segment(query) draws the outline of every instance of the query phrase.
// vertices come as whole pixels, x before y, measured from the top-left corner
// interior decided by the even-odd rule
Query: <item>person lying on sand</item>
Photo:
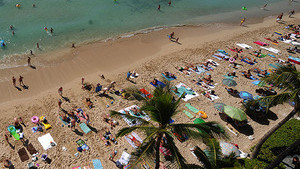
[[[104,88],[104,90],[102,94],[103,94],[103,95],[107,93],[105,92],[109,92],[111,89],[115,91],[115,86],[116,82],[114,81],[112,81],[110,85],[106,88]]]
[[[253,64],[257,63],[256,59],[253,59],[249,57],[243,56],[241,56],[241,59],[245,60],[251,64]]]
[[[59,113],[59,115],[62,119],[64,121],[68,123],[70,123],[70,119],[68,119],[68,117],[63,113]]]
[[[90,98],[86,98],[85,100],[85,104],[89,109],[90,107],[90,109],[94,107],[92,101],[91,102]]]
[[[134,107],[130,109],[134,114],[134,115],[139,116],[141,115],[142,111],[136,107]]]
[[[209,84],[212,82],[212,76],[210,74],[208,75],[204,78],[202,80],[204,83]]]
[[[211,100],[212,100],[211,95],[216,96],[215,93],[215,91],[213,90],[209,91],[205,91],[204,90],[200,91],[200,93]]]
[[[234,71],[229,73],[228,72],[227,76],[236,76],[236,72]]]
[[[126,136],[136,145],[134,146],[138,146],[137,147],[141,146],[141,142],[135,138],[132,134],[130,134]]]
[[[233,95],[240,93],[238,91],[233,89],[234,88],[229,88],[225,87],[225,88],[229,94],[235,94]]]
[[[152,81],[151,81],[153,85],[158,85],[158,80],[154,78]]]
[[[246,78],[250,78],[252,75],[250,70],[246,71],[241,71],[242,74],[243,72],[243,74]]]
[[[175,75],[169,72],[163,72],[164,75],[169,78],[175,78]]]

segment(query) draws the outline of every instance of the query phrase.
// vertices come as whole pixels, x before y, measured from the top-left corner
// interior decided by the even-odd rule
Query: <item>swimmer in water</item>
[[[12,33],[13,37],[15,33],[13,30]]]
[[[264,10],[267,6],[267,4],[266,4],[260,9]]]
[[[13,30],[14,29],[13,25],[10,25],[10,30]]]
[[[32,7],[35,8],[37,6],[34,4],[32,4]]]
[[[168,5],[171,6],[171,1],[170,2],[169,0]]]

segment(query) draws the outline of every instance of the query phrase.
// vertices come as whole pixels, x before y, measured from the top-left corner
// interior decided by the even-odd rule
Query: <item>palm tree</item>
[[[149,99],[145,97],[143,107],[142,105],[141,110],[145,111],[151,118],[150,122],[142,119],[143,118],[134,117],[130,115],[125,115],[115,111],[111,111],[112,116],[122,116],[130,119],[134,119],[138,121],[142,122],[142,124],[131,127],[125,127],[118,131],[116,135],[117,137],[121,137],[126,135],[130,133],[135,130],[143,131],[146,135],[146,137],[143,141],[143,143],[137,150],[133,155],[131,162],[132,166],[135,166],[142,158],[147,157],[154,156],[155,152],[155,168],[158,169],[160,162],[160,152],[162,145],[163,141],[168,144],[163,145],[171,154],[173,159],[175,159],[178,166],[178,168],[187,168],[186,160],[183,157],[176,146],[173,133],[183,136],[184,134],[190,137],[198,139],[207,139],[210,137],[225,137],[224,130],[217,123],[213,122],[208,122],[200,124],[178,123],[174,123],[170,124],[170,119],[178,112],[177,108],[183,95],[177,100],[172,95],[169,83],[166,87],[162,88],[159,87],[154,90],[153,97]],[[202,132],[198,132],[197,129],[202,130]]]
[[[300,107],[300,78],[299,80],[300,75],[299,71],[297,71],[296,67],[292,65],[282,65],[277,68],[274,73],[272,73],[268,76],[265,77],[261,79],[261,81],[259,85],[270,84],[274,85],[274,86],[278,87],[281,92],[278,94],[270,96],[266,96],[261,98],[260,99],[248,102],[247,107],[248,107],[254,104],[259,104],[259,102],[265,102],[267,105],[267,110],[271,107],[288,102],[293,102],[295,103],[294,108],[285,118],[278,123],[265,134],[256,145],[251,155],[250,159],[256,158],[264,142],[279,128],[284,124],[297,113],[299,113]]]
[[[222,169],[229,168],[242,168],[241,164],[238,161],[235,157],[235,154],[233,153],[231,154],[227,157],[222,157],[220,143],[215,139],[209,139],[207,142],[208,149],[207,149],[206,153],[199,148],[200,147],[195,147],[194,152],[198,159],[206,169],[213,169],[224,168]]]

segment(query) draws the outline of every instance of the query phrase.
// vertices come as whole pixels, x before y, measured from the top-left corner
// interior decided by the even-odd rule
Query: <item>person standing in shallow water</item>
[[[53,28],[51,26],[50,31],[50,33],[53,33]]]
[[[31,58],[28,56],[27,62],[29,67],[31,66]],[[31,52],[32,52],[32,51],[31,50]]]
[[[36,45],[39,50],[39,43],[36,44]]]
[[[168,5],[171,6],[171,1],[170,2],[169,0]]]
[[[160,6],[159,4],[157,9],[160,10]]]

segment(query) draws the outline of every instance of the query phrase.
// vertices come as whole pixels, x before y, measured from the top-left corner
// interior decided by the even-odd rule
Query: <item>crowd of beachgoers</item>
[[[237,148],[241,158],[245,158],[250,151],[250,147],[271,127],[289,111],[291,105],[283,105],[272,108],[267,116],[265,104],[261,103],[255,107],[257,114],[248,114],[241,118],[232,117],[227,113],[215,109],[217,104],[223,104],[234,109],[241,109],[242,105],[250,100],[257,99],[263,96],[275,95],[278,91],[273,86],[259,87],[260,78],[269,75],[281,65],[294,65],[298,67],[300,63],[299,52],[300,40],[300,25],[294,21],[285,22],[282,17],[276,21],[276,26],[271,26],[266,29],[252,30],[226,41],[210,42],[197,49],[187,49],[167,55],[162,58],[156,58],[147,63],[136,66],[129,71],[123,71],[114,75],[99,74],[93,77],[81,77],[77,84],[70,85],[62,85],[48,93],[32,100],[26,100],[17,106],[7,106],[2,110],[15,112],[7,117],[1,117],[5,122],[2,128],[3,140],[0,147],[5,151],[1,152],[4,167],[27,168],[33,167],[42,168],[100,168],[117,167],[122,168],[128,165],[131,152],[143,144],[144,133],[134,132],[117,139],[115,135],[123,126],[134,126],[140,123],[124,117],[120,119],[109,116],[109,110],[115,110],[126,115],[140,117],[147,121],[151,120],[147,113],[140,110],[141,102],[132,99],[131,91],[137,91],[144,97],[152,97],[151,93],[157,87],[165,87],[167,82],[171,84],[174,97],[179,97],[184,94],[179,108],[180,112],[170,122],[174,123],[181,122],[193,123],[197,118],[206,121],[216,121],[223,125],[230,138],[227,142],[233,145]],[[190,163],[198,163],[190,149],[195,146],[205,146],[198,142],[187,140],[183,143],[179,139],[177,143],[179,149]],[[19,85],[13,75],[11,82],[11,87],[21,91],[26,90],[30,92],[30,84],[26,84],[26,76],[19,76]],[[154,161],[144,159],[140,167],[153,168]],[[179,37],[176,32],[171,32],[168,38],[174,42],[179,43]],[[161,163],[161,168],[172,168],[171,163],[165,160]],[[34,67],[30,56],[27,61],[29,67]]]

